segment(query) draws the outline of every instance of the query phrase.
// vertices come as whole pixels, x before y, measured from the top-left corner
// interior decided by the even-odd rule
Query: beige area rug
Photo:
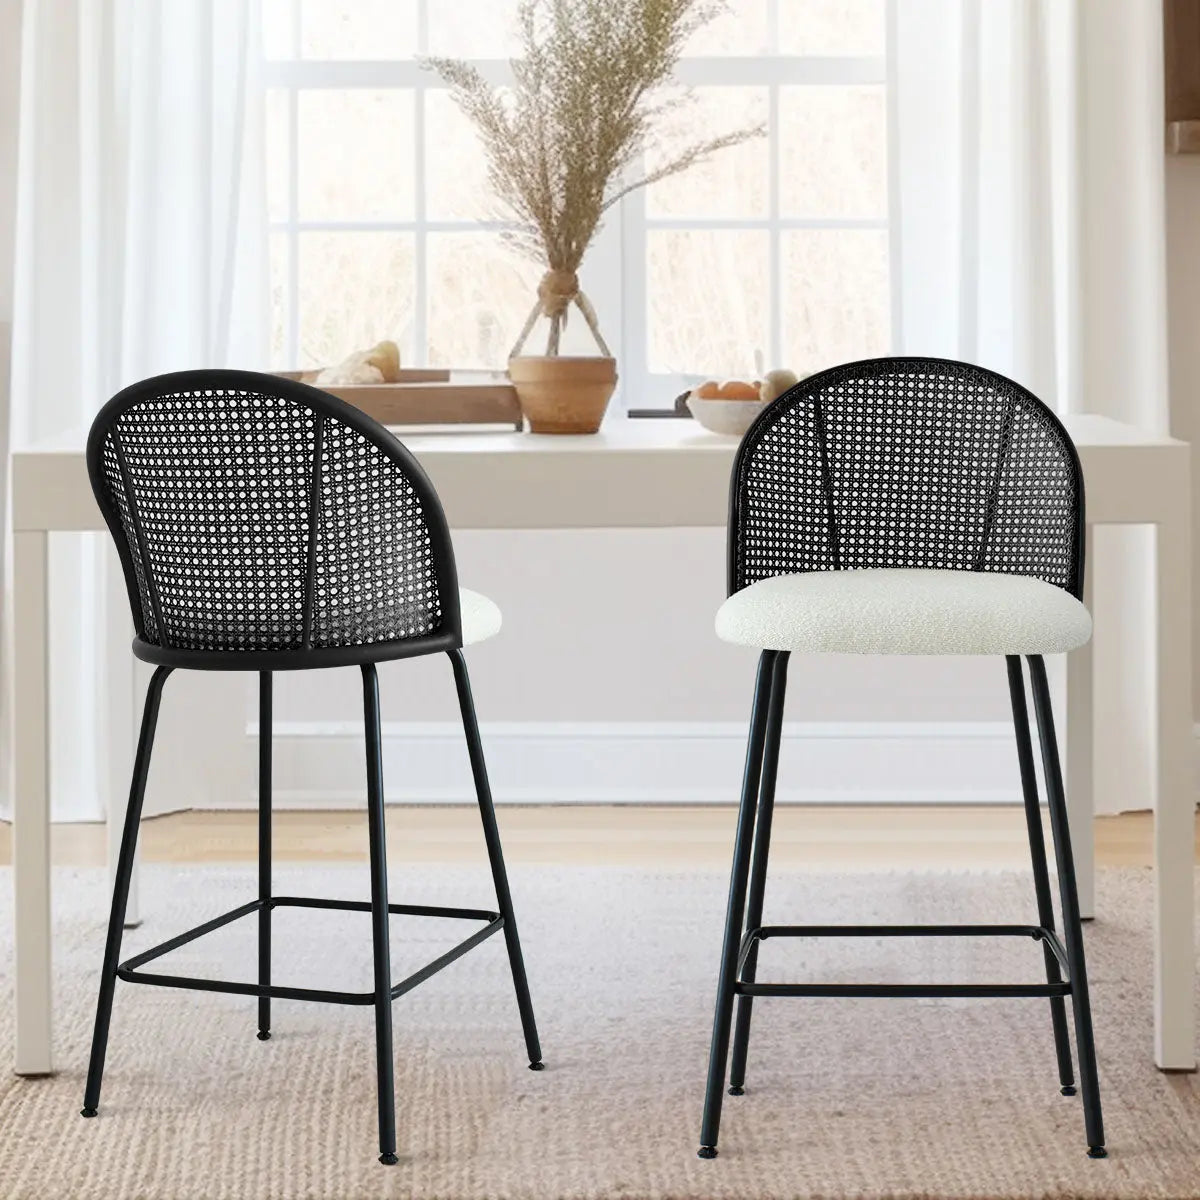
[[[1110,1159],[1086,1158],[1080,1099],[1059,1096],[1047,1001],[759,1000],[745,1097],[727,1098],[718,1160],[695,1157],[726,884],[722,874],[520,867],[512,874],[548,1069],[529,1072],[499,936],[394,1005],[400,1165],[377,1164],[372,1010],[275,1001],[274,1040],[256,1041],[253,999],[119,984],[99,1119],[78,1117],[103,939],[104,882],[98,870],[56,873],[57,1078],[22,1081],[0,1071],[0,1197],[45,1200],[336,1198],[744,1197],[1174,1197],[1200,1197],[1200,1088],[1193,1076],[1164,1076],[1151,1066],[1151,878],[1148,872],[1103,872],[1088,941]],[[794,921],[1029,920],[1034,908],[1030,880],[1014,874],[775,875],[768,889],[768,919]],[[760,978],[1039,979],[1043,966],[1034,941],[767,943]],[[280,910],[276,915],[276,982],[368,988],[370,935],[367,915]],[[148,867],[143,888],[146,924],[125,939],[132,954],[255,894],[246,868]],[[394,901],[489,904],[487,870],[393,870]],[[255,960],[252,919],[164,958],[178,969],[250,978]],[[278,869],[279,892],[365,897],[366,867]],[[460,935],[458,926],[394,919],[393,944],[397,979]],[[0,1064],[11,1060],[11,957],[6,959],[0,1004]],[[1,928],[9,930],[9,887],[2,887]]]

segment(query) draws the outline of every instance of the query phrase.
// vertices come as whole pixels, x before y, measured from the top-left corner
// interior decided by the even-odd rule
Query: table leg
[[[14,687],[13,742],[14,764],[13,842],[15,977],[15,1072],[21,1075],[42,1075],[52,1073],[52,983],[48,726],[48,601],[47,532],[19,531],[14,534]]]
[[[1192,707],[1190,501],[1185,487],[1177,503],[1157,527],[1154,581],[1154,647],[1156,674],[1151,736],[1154,758],[1155,966],[1155,1063],[1164,1070],[1195,1070],[1194,992],[1196,977],[1194,927],[1195,802],[1191,771]]]
[[[1095,854],[1094,831],[1094,763],[1093,642],[1068,654],[1066,661],[1066,735],[1065,756],[1068,821],[1075,863],[1080,915],[1085,921],[1095,916],[1094,891]],[[1092,611],[1092,584],[1095,541],[1093,527],[1088,525],[1086,534],[1087,555],[1082,602]]]

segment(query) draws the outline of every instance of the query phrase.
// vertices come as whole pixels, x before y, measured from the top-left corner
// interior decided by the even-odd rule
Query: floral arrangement
[[[453,97],[478,130],[489,162],[489,179],[497,197],[518,223],[509,240],[546,266],[535,303],[510,357],[519,354],[540,315],[550,319],[547,356],[556,356],[570,306],[578,307],[604,356],[609,356],[593,306],[579,288],[578,270],[609,209],[634,190],[679,173],[710,154],[764,133],[763,125],[717,132],[661,153],[649,171],[641,164],[665,115],[691,103],[689,94],[667,89],[689,37],[725,7],[715,0],[523,0],[518,13],[520,53],[513,61],[514,86],[505,92],[495,89],[474,67],[454,59],[430,58],[425,62],[449,84]]]

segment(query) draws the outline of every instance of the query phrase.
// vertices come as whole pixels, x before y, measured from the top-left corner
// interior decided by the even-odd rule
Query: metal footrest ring
[[[374,991],[358,992],[294,987],[161,974],[138,970],[145,964],[222,927],[265,908],[295,907],[370,912],[370,902],[284,896],[261,900],[253,900],[130,958],[117,967],[117,976],[124,981],[149,985],[254,996],[353,1005],[372,1005],[375,1001]],[[389,914],[483,921],[483,927],[422,968],[392,986],[390,994],[395,999],[416,987],[504,927],[504,919],[499,913],[484,910],[436,906],[388,904]]]
[[[1026,925],[985,924],[981,925],[902,925],[764,926],[748,930],[743,938],[739,953],[735,994],[757,997],[784,997],[995,998],[1068,996],[1072,991],[1065,949],[1054,931],[1040,926]],[[761,983],[744,980],[743,971],[752,946],[773,937],[936,937],[940,936],[1016,936],[1032,938],[1048,945],[1062,968],[1064,980],[1058,983],[1000,984]]]

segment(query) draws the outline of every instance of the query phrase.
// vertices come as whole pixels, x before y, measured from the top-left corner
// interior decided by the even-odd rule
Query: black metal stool
[[[396,1163],[391,1002],[503,929],[531,1069],[542,1069],[541,1053],[462,646],[498,633],[501,613],[489,599],[459,587],[449,529],[434,489],[414,457],[382,426],[326,392],[271,376],[228,370],[177,373],[148,380],[122,391],[99,412],[89,436],[87,458],[92,487],[120,554],[136,630],[134,656],[156,665],[145,706],[116,874],[82,1116],[97,1113],[115,981],[258,996],[258,1039],[269,1039],[271,997],[375,1006],[380,1162]],[[123,924],[162,686],[175,669],[258,671],[260,682],[259,896],[248,903],[119,963]],[[499,911],[388,903],[377,662],[445,652],[451,660]],[[359,665],[364,697],[371,889],[370,903],[273,895],[271,885],[271,771],[272,671]],[[283,906],[371,912],[374,968],[374,990],[358,993],[271,985],[271,912]],[[239,918],[258,914],[258,984],[157,974],[139,969],[162,955]],[[395,985],[391,982],[388,913],[481,921],[479,931]]]
[[[716,616],[720,638],[761,649],[736,836],[699,1154],[715,1158],[736,996],[738,1006],[728,1093],[743,1094],[754,997],[1049,997],[1062,1094],[1075,1094],[1064,999],[1072,999],[1089,1156],[1106,1156],[1082,935],[1065,800],[1043,654],[1070,651],[1090,638],[1092,620],[1081,602],[1084,560],[1084,487],[1077,453],[1061,423],[1035,396],[1001,375],[953,361],[898,358],[851,363],[804,380],[761,413],[738,449],[732,478],[728,552],[728,598]],[[1036,925],[763,926],[762,919],[788,660],[790,653],[995,654],[1006,658],[1033,869]],[[757,983],[759,946],[770,937],[881,936],[1009,935],[1032,937],[1044,946],[1045,984],[879,984]],[[1059,882],[1065,945],[1056,932],[1020,657],[1029,661]]]

